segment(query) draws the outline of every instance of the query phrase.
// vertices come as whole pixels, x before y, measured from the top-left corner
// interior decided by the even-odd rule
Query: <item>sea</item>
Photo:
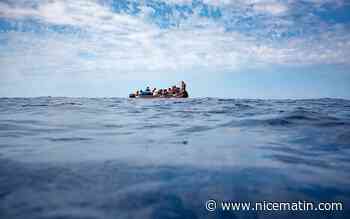
[[[117,219],[121,218],[152,219],[258,218],[350,218],[350,100],[338,99],[273,100],[201,98],[175,99],[80,98],[52,97],[32,98],[0,98],[0,219]],[[225,204],[241,207],[225,209]],[[243,210],[242,205],[251,207]],[[298,209],[292,207],[301,203]]]

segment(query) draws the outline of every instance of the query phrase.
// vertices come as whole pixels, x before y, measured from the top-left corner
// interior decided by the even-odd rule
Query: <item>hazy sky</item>
[[[329,97],[350,98],[350,0],[344,0],[96,0],[0,0],[0,96],[126,96],[135,89],[146,86],[167,87],[182,80],[187,82],[191,96],[202,97],[264,98],[306,98]]]

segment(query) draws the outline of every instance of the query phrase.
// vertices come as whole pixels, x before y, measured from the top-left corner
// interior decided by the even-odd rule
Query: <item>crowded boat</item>
[[[186,83],[183,81],[181,81],[181,85],[179,87],[175,85],[171,87],[167,88],[160,88],[162,89],[153,88],[151,89],[148,85],[145,90],[137,90],[129,95],[129,98],[187,98],[189,97],[188,93],[186,89]]]

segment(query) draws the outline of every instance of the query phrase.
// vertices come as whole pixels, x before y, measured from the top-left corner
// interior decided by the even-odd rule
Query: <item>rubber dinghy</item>
[[[145,94],[137,95],[133,94],[133,93],[129,95],[129,98],[137,98],[148,99],[165,98],[188,98],[189,96],[187,92],[188,91],[184,91],[182,94],[178,95],[161,95]]]
[[[139,98],[146,99],[165,98],[187,98],[189,97],[188,93],[186,89],[186,85],[184,81],[181,81],[181,84],[179,88],[175,85],[171,87],[163,89],[161,89],[153,88],[152,90],[147,86],[145,90],[138,90],[134,93],[129,94],[129,98]]]

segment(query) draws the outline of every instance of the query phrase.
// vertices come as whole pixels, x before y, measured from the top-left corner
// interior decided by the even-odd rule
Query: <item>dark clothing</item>
[[[181,89],[182,91],[186,91],[186,84],[182,81],[181,85]]]
[[[181,95],[182,98],[188,98],[189,96],[187,91],[186,90],[182,92]]]

